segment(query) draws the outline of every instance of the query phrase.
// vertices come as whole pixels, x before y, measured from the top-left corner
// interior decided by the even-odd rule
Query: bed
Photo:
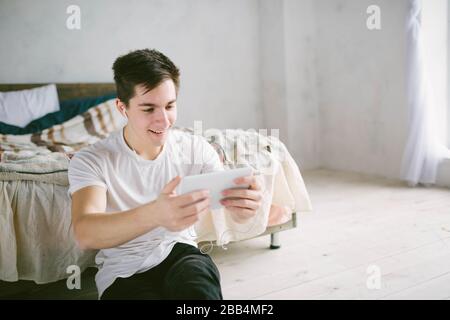
[[[88,108],[80,114],[43,130],[20,135],[0,134],[0,298],[13,298],[96,299],[95,283],[93,279],[96,271],[93,261],[96,251],[81,251],[75,243],[70,222],[70,198],[67,193],[68,188],[67,169],[71,156],[85,146],[96,142],[123,126],[123,119],[116,112],[111,99]],[[243,240],[258,236],[270,235],[270,249],[280,248],[279,232],[297,227],[297,213],[311,211],[311,205],[300,172],[282,143],[267,140],[263,148],[258,151],[258,161],[273,156],[273,148],[278,147],[288,154],[288,160],[279,163],[276,175],[271,172],[270,180],[271,190],[270,207],[263,221],[253,233],[243,237],[232,234],[225,240],[216,235],[199,238],[199,245],[222,245],[230,242]],[[108,97],[116,91],[113,83],[75,83],[73,84],[57,84],[58,97],[61,102],[87,98]],[[236,143],[228,145],[225,137],[220,133],[206,137],[218,153],[226,168],[236,167],[241,155],[245,154]],[[83,288],[79,290],[67,290],[66,279],[69,275],[66,262],[70,260],[72,265],[81,266]],[[43,84],[1,84],[0,91],[22,90],[40,86]],[[241,138],[250,134],[236,130],[231,139]],[[178,128],[176,129],[192,132],[191,128]],[[246,164],[252,164],[252,159],[245,159]],[[212,224],[205,223],[204,228],[211,228]],[[272,190],[281,190],[278,194]]]

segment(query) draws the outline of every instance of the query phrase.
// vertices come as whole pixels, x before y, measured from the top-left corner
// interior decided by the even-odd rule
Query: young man
[[[70,193],[72,197],[72,219],[75,236],[80,246],[86,249],[100,249],[95,259],[99,270],[95,277],[100,299],[222,299],[219,272],[212,259],[197,248],[195,231],[193,226],[201,214],[209,211],[209,196],[206,190],[198,191],[183,195],[176,195],[175,189],[183,176],[223,170],[218,155],[204,138],[171,130],[177,118],[177,96],[179,85],[179,70],[167,57],[158,51],[145,49],[132,52],[118,58],[113,65],[114,75],[118,97],[116,101],[117,109],[129,120],[123,129],[113,133],[109,137],[81,150],[72,158],[69,169]],[[260,205],[261,192],[254,176],[239,178],[237,184],[250,184],[250,189],[227,190],[225,196],[233,199],[224,200],[223,204],[236,221],[244,221],[253,216]]]

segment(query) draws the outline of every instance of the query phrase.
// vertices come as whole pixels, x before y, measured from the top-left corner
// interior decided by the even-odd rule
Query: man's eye
[[[152,108],[148,109],[142,111],[149,113],[150,113],[154,111],[154,109]]]
[[[168,109],[169,109],[169,110],[175,107],[173,105],[169,105],[165,108]]]

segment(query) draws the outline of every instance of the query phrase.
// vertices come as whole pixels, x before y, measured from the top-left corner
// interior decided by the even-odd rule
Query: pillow
[[[110,93],[105,95],[94,97],[79,98],[61,101],[60,106],[60,110],[56,112],[50,113],[41,118],[35,120],[31,122],[23,128],[0,122],[0,134],[22,135],[39,132],[58,124],[60,124],[76,116],[85,112],[92,107],[114,98],[118,95],[114,93]]]
[[[58,96],[55,83],[37,88],[16,91],[0,92],[0,118],[2,122],[23,128],[32,121],[41,117],[49,113],[54,112],[59,110],[59,105]]]

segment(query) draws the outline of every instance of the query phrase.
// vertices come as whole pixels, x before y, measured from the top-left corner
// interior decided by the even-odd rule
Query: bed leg
[[[270,236],[271,240],[270,249],[279,249],[281,246],[280,241],[280,237],[279,232],[273,232],[275,233],[271,233]]]

